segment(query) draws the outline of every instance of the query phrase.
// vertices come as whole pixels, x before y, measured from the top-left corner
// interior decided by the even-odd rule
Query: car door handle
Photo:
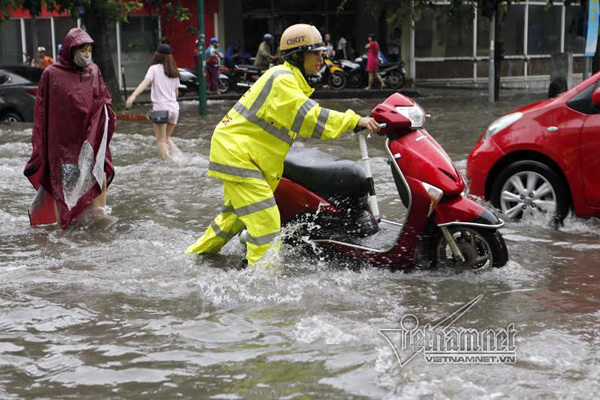
[[[550,132],[554,132],[558,130],[559,128],[555,126],[549,126],[551,127],[547,127],[547,130]]]

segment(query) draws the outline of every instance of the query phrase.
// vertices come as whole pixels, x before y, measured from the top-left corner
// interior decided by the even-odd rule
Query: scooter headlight
[[[411,121],[411,128],[420,128],[423,126],[425,118],[425,114],[420,106],[414,105],[409,107],[404,107],[400,106],[395,108],[396,111]]]
[[[498,132],[504,129],[519,120],[523,116],[523,112],[516,112],[504,116],[498,119],[491,124],[487,129],[484,137],[486,140]]]
[[[444,193],[443,190],[440,189],[434,186],[424,182],[421,182],[423,186],[427,192],[430,198],[430,203],[429,207],[428,216],[429,217],[442,198]]]

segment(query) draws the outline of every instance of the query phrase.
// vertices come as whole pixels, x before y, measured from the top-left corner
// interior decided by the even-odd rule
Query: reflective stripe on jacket
[[[314,101],[308,98],[314,90],[308,85],[299,69],[287,63],[271,68],[247,91],[216,127],[211,140],[209,175],[231,181],[245,181],[255,179],[265,179],[274,191],[282,175],[284,159],[297,135],[307,138],[313,138],[326,140],[340,137],[345,132],[351,130],[356,126],[360,117],[350,109],[343,113],[321,107]]]

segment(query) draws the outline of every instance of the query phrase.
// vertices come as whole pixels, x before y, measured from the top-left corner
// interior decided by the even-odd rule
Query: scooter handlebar
[[[354,129],[354,133],[359,134],[368,134],[370,133],[368,129],[363,129],[357,125]],[[388,125],[385,123],[381,123],[379,125],[381,129],[383,129]]]

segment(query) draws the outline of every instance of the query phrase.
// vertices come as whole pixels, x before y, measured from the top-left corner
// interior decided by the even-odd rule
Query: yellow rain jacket
[[[284,160],[293,142],[297,136],[327,140],[337,138],[344,132],[352,130],[361,118],[350,109],[343,113],[321,107],[314,101],[308,98],[313,92],[298,68],[287,62],[283,65],[271,68],[247,91],[216,127],[211,142],[209,169],[208,175],[228,181],[240,182],[265,179],[274,192],[282,176]]]

